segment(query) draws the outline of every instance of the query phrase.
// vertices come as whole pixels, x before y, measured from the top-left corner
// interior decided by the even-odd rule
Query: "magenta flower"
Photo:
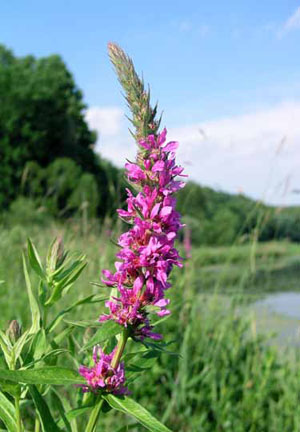
[[[78,372],[87,380],[87,384],[83,386],[83,392],[92,391],[96,392],[102,389],[103,390],[117,394],[125,394],[129,392],[124,385],[125,381],[124,364],[120,362],[117,368],[113,368],[111,364],[115,350],[110,354],[105,354],[99,346],[94,347],[93,356],[94,366],[90,368],[81,365]]]
[[[139,79],[128,56],[116,44],[109,44],[109,53],[125,93],[127,101],[133,115],[132,122],[135,127],[135,138],[139,147],[136,161],[128,161],[125,165],[125,172],[133,191],[127,189],[126,208],[117,210],[120,219],[130,225],[129,229],[118,238],[119,251],[116,255],[115,270],[104,270],[102,281],[107,287],[114,288],[114,293],[105,304],[106,312],[99,317],[99,322],[114,321],[121,327],[115,350],[110,354],[105,354],[98,346],[94,350],[94,366],[90,368],[84,366],[80,366],[80,374],[86,378],[87,383],[84,387],[85,391],[97,391],[102,389],[107,392],[120,393],[126,392],[125,385],[124,366],[121,360],[129,337],[137,342],[148,338],[159,340],[162,336],[154,331],[154,324],[151,320],[152,314],[161,318],[170,314],[169,301],[166,297],[166,291],[171,287],[169,276],[174,266],[182,267],[182,260],[175,246],[178,231],[183,227],[179,214],[176,210],[176,200],[174,196],[186,183],[177,177],[186,177],[183,173],[183,168],[177,165],[175,157],[178,143],[174,141],[166,142],[167,129],[158,132],[160,120],[156,120],[157,107],[150,107],[150,93],[145,90],[143,82]]]
[[[153,312],[161,317],[170,313],[166,307],[169,302],[165,297],[165,291],[169,288],[168,277],[174,265],[182,266],[181,259],[174,245],[178,230],[182,227],[179,214],[175,209],[176,201],[172,194],[184,186],[184,182],[175,180],[176,176],[182,176],[183,169],[175,164],[175,151],[178,146],[178,142],[170,142],[166,144],[166,128],[157,137],[150,135],[145,139],[138,141],[142,149],[137,159],[137,163],[127,163],[125,167],[128,180],[141,191],[135,196],[128,189],[127,209],[119,209],[118,213],[121,218],[132,225],[131,229],[120,236],[118,243],[121,248],[116,257],[120,260],[115,263],[116,270],[114,274],[107,270],[103,271],[104,278],[102,282],[108,286],[117,288],[119,295],[106,302],[109,313],[101,316],[99,321],[113,320],[132,331],[132,336],[141,338],[148,337],[158,340],[161,336],[152,332],[152,327],[149,320],[149,313]]]

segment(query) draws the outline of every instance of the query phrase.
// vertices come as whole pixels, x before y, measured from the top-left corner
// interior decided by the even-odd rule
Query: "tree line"
[[[37,59],[33,56],[18,57],[4,46],[0,45],[0,208],[3,220],[14,219],[14,215],[20,214],[41,221],[49,217],[63,220],[83,215],[88,219],[103,221],[106,217],[113,221],[115,217],[115,209],[123,205],[125,198],[124,192],[126,184],[122,170],[118,168],[95,152],[96,133],[88,128],[84,115],[86,107],[82,93],[76,84],[72,75],[59,54]],[[276,238],[288,238],[294,241],[300,241],[300,209],[296,208],[279,210],[256,202],[242,195],[232,195],[190,182],[179,195],[178,206],[191,233],[192,241],[197,244],[227,244],[238,238],[247,238],[254,234],[261,240],[268,240]],[[5,217],[9,213],[10,218]]]

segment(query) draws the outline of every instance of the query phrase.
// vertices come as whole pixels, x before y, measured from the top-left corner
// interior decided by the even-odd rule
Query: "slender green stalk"
[[[15,432],[22,432],[22,425],[20,411],[20,398],[19,396],[15,396],[15,409],[16,415],[17,431]]]
[[[46,330],[47,324],[48,312],[48,308],[46,305],[44,308],[43,322],[43,326]]]
[[[129,331],[125,327],[122,333],[117,346],[116,351],[112,360],[111,365],[113,368],[117,368],[118,366],[123,353],[129,336]]]
[[[100,396],[92,411],[89,421],[85,430],[85,432],[95,432],[99,416],[103,402],[103,400]]]
[[[40,432],[40,422],[38,418],[39,417],[36,417],[35,422],[35,432]]]

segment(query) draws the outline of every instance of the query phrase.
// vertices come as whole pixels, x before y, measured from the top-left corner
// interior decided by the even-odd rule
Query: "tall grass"
[[[173,279],[174,289],[172,293],[172,316],[160,324],[164,329],[165,341],[170,343],[151,369],[143,371],[138,379],[130,387],[141,403],[158,416],[175,432],[212,432],[219,431],[242,432],[293,432],[300,431],[300,412],[298,408],[300,396],[300,357],[296,348],[286,350],[284,354],[268,343],[267,337],[257,333],[255,319],[244,302],[244,291],[264,284],[263,280],[276,279],[280,273],[287,286],[296,281],[293,266],[299,255],[299,246],[286,243],[257,244],[254,254],[250,244],[231,248],[200,248],[192,251],[192,258],[187,264],[183,273],[175,272]],[[63,235],[68,250],[78,250],[86,254],[89,264],[71,293],[73,300],[104,288],[93,286],[90,282],[99,281],[100,270],[111,266],[116,247],[108,241],[108,229],[94,230],[83,237],[76,226],[64,227],[54,224],[45,228],[16,226],[10,229],[3,229],[0,235],[0,280],[4,281],[0,286],[1,328],[7,327],[8,321],[15,318],[25,323],[27,314],[25,288],[21,267],[21,251],[29,234],[32,238],[43,256],[53,236]],[[125,423],[116,413],[106,415],[97,430],[104,432],[129,430],[139,432],[143,428],[131,424],[129,419],[124,419],[128,426],[122,429],[118,426]],[[83,307],[69,319],[89,319],[102,312],[95,307]],[[70,390],[70,404],[76,405]],[[255,259],[255,270],[253,274],[253,259]]]

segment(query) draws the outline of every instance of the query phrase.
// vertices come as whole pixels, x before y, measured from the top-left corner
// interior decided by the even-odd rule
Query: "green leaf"
[[[40,359],[47,350],[48,344],[45,330],[42,327],[36,334],[32,342],[31,351],[33,359],[36,360]]]
[[[58,348],[58,343],[59,345],[61,341],[67,339],[69,335],[73,332],[74,328],[75,327],[67,327],[60,333],[55,337],[51,344],[53,348]]]
[[[165,426],[154,417],[143,407],[132,399],[128,397],[118,397],[111,394],[107,395],[103,395],[103,397],[109,404],[113,408],[124,413],[129,415],[133,417],[147,429],[153,432],[170,432],[172,431]]]
[[[69,396],[66,392],[66,394],[60,394],[53,386],[52,389],[52,394],[55,394],[59,399],[63,407],[64,411],[64,415],[66,419],[70,424],[72,432],[78,432],[77,422],[76,419],[68,418],[68,414],[71,410],[71,406],[69,400]],[[60,418],[57,423],[58,426],[62,428],[66,421],[62,419],[64,418]]]
[[[160,356],[160,352],[156,351],[147,351],[143,353],[141,352],[142,355],[139,355],[131,364],[131,362],[127,365],[127,369],[131,371],[136,371],[136,372],[151,368],[156,362],[158,357]]]
[[[84,414],[92,409],[94,405],[87,405],[89,406],[84,406],[71,410],[67,413],[66,414],[67,419],[70,421],[71,421],[81,415]],[[63,420],[61,419],[58,423],[59,427],[63,425]]]
[[[61,298],[63,290],[69,289],[78,278],[83,270],[87,264],[86,262],[83,262],[84,256],[81,259],[74,262],[70,267],[70,268],[65,271],[65,276],[58,281],[55,278],[53,291],[50,297],[45,304],[47,306],[51,305]]]
[[[26,262],[24,255],[23,256],[23,265],[24,273],[27,289],[30,306],[32,319],[32,325],[29,331],[29,334],[35,334],[40,328],[40,313],[39,306],[35,297],[32,290],[30,279],[28,273]]]
[[[54,408],[57,409],[64,424],[65,428],[67,432],[72,432],[72,429],[70,423],[66,417],[65,409],[61,400],[56,392],[52,392],[51,395]]]
[[[36,386],[30,386],[29,389],[31,395],[39,416],[40,421],[42,425],[43,432],[59,432],[60,430],[56,424],[51,414],[47,404],[37,389]]]
[[[176,341],[171,341],[167,343],[162,342],[158,343],[147,341],[143,340],[145,341],[142,341],[143,345],[149,349],[160,351],[168,354],[174,356],[179,356],[179,354],[175,352],[167,350],[166,347],[167,347]]]
[[[85,328],[89,327],[93,328],[94,327],[98,328],[103,325],[98,321],[94,320],[89,320],[83,321],[85,320],[80,321],[76,321],[64,319],[64,322],[75,327]]]
[[[4,354],[5,360],[8,366],[11,364],[11,352],[12,346],[10,341],[6,334],[2,331],[0,329],[0,347],[3,353]]]
[[[67,368],[59,367],[49,367],[38,368],[34,369],[18,370],[13,371],[13,370],[0,369],[0,381],[10,381],[19,383],[34,384],[62,385],[75,384],[81,384],[85,383],[84,377],[83,379],[78,372]]]
[[[136,429],[139,424],[137,423],[132,424],[123,426],[116,431],[117,432],[128,432],[129,430]]]
[[[21,354],[24,346],[29,340],[32,336],[33,335],[29,335],[29,331],[27,329],[16,342],[13,347],[11,353],[12,361],[13,365],[12,363],[13,368],[15,366],[17,361]]]
[[[30,367],[42,361],[46,363],[47,364],[51,364],[52,358],[54,358],[61,354],[65,353],[69,353],[70,352],[68,349],[60,348],[56,349],[51,350],[44,355],[40,358],[36,360],[31,362],[32,363],[25,365],[28,367]]]
[[[72,257],[70,256],[68,260],[53,273],[53,278],[58,282],[70,276],[78,266],[79,265],[84,262],[85,258],[85,256],[84,255],[80,255],[76,260],[74,256],[74,260],[72,263]]]
[[[8,432],[16,432],[17,428],[15,412],[15,409],[12,403],[0,392],[0,418],[3,422],[7,428]]]
[[[113,321],[107,321],[103,323],[99,329],[86,345],[80,350],[83,351],[98,344],[99,343],[104,341],[122,332],[122,327],[118,324]]]
[[[93,294],[79,300],[73,304],[69,307],[61,311],[55,318],[48,327],[47,331],[49,332],[53,331],[55,327],[59,324],[65,314],[69,313],[71,311],[75,308],[83,304],[91,303],[95,303],[106,300],[108,296],[102,297],[104,296],[100,297],[96,295]]]
[[[45,279],[45,275],[41,262],[40,258],[36,249],[34,245],[28,237],[27,246],[29,247],[27,248],[29,261],[31,267],[35,272],[41,279]]]
[[[10,381],[2,381],[1,379],[0,386],[3,392],[8,393],[13,396],[19,396],[20,398],[21,390],[21,386],[16,383],[14,383]]]

